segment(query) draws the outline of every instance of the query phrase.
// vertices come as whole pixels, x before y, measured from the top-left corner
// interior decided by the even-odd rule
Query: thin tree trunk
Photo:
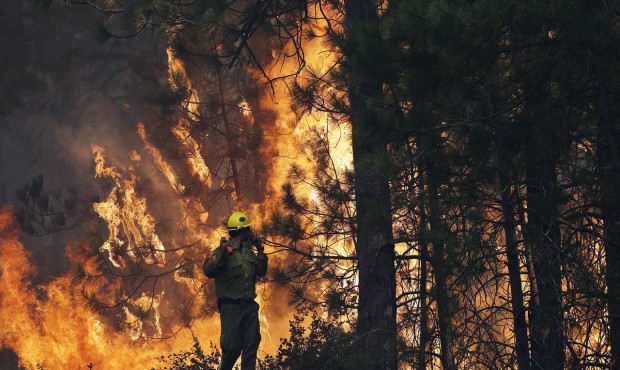
[[[426,262],[428,258],[428,246],[425,242],[421,247],[420,276],[420,297],[419,295],[420,303],[420,337],[419,339],[420,343],[418,355],[418,370],[426,370],[426,355],[427,349],[430,339],[430,334],[428,326],[428,315],[427,280],[428,274]]]
[[[533,265],[532,248],[531,241],[527,238],[524,239],[524,254],[526,262],[527,271],[529,284],[530,284],[530,300],[529,304],[530,308],[539,306],[537,281]],[[516,199],[518,219],[519,224],[522,230],[524,230],[526,226],[526,221],[523,198],[521,197],[519,188],[516,188],[514,194]]]
[[[358,238],[356,248],[358,257],[359,297],[356,350],[357,368],[370,370],[389,369],[397,370],[396,333],[396,303],[395,298],[396,286],[392,229],[390,193],[388,179],[382,164],[388,156],[386,138],[373,107],[373,101],[381,99],[382,89],[382,82],[372,78],[372,65],[361,58],[350,55],[359,51],[358,45],[368,42],[381,42],[377,27],[379,20],[376,7],[372,0],[358,0],[345,2],[346,13],[345,26],[348,47],[343,51],[348,60],[348,92],[352,130],[352,138]]]
[[[435,295],[437,307],[439,335],[441,350],[441,358],[442,369],[447,370],[455,370],[453,347],[451,322],[450,297],[448,291],[448,272],[445,247],[445,241],[442,236],[447,232],[441,224],[438,202],[437,185],[433,178],[433,170],[429,168],[428,183],[429,205],[430,214],[429,215],[430,231],[431,235],[436,235],[432,239],[432,254],[430,259],[435,281],[436,290]]]
[[[563,329],[562,289],[560,231],[559,226],[555,220],[559,216],[558,201],[559,191],[556,181],[556,161],[554,143],[550,140],[544,140],[543,135],[552,135],[548,132],[538,132],[534,131],[533,135],[537,135],[536,144],[532,143],[527,150],[527,217],[526,234],[531,240],[534,270],[536,274],[536,281],[538,289],[538,299],[539,305],[531,307],[532,368],[543,370],[563,370],[565,361],[565,343]]]
[[[420,169],[418,174],[420,194],[418,201],[420,208],[420,226],[419,237],[420,253],[419,282],[420,326],[419,349],[417,361],[417,370],[426,370],[426,355],[427,349],[430,339],[430,335],[428,325],[428,302],[427,281],[428,277],[427,262],[429,259],[429,255],[427,235],[428,235],[426,210],[425,206],[426,202],[425,198],[424,175]]]
[[[430,256],[430,263],[432,268],[435,284],[435,297],[437,308],[439,336],[441,351],[440,358],[443,370],[455,370],[451,321],[450,296],[448,292],[448,285],[449,269],[447,265],[446,246],[446,237],[449,233],[442,223],[439,202],[437,171],[433,160],[438,155],[433,152],[437,144],[432,136],[421,136],[420,140],[426,154],[421,161],[425,174],[426,191],[428,203],[428,214],[430,242],[432,246],[432,252]]]
[[[514,209],[514,203],[511,190],[510,189],[511,185],[509,179],[505,178],[501,181],[502,191],[502,200],[503,226],[505,234],[507,263],[511,293],[511,299],[513,314],[513,322],[515,334],[516,353],[517,361],[520,370],[529,370],[530,364],[527,326],[524,303],[519,259],[517,242],[515,238]]]

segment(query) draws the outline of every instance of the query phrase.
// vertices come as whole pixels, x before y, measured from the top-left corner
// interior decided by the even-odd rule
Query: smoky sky
[[[43,191],[61,194],[69,188],[77,191],[81,200],[90,201],[105,194],[104,184],[95,178],[92,151],[93,143],[105,147],[110,156],[121,161],[127,160],[129,149],[139,146],[140,139],[136,134],[136,125],[141,115],[141,90],[146,81],[136,63],[141,62],[162,63],[163,52],[154,52],[157,46],[144,40],[126,40],[114,39],[103,42],[96,29],[102,15],[90,7],[57,3],[46,9],[31,1],[0,1],[0,123],[0,204],[12,204],[17,208],[22,206],[16,194],[36,178],[43,178]],[[26,244],[44,264],[42,273],[61,274],[67,267],[66,258],[62,252],[65,242],[80,231],[76,229],[35,238],[23,237]]]

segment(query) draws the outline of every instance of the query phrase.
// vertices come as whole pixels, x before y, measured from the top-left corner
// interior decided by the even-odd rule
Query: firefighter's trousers
[[[254,301],[224,301],[218,303],[220,310],[221,332],[220,340],[220,344],[222,352],[222,358],[219,370],[231,370],[239,356],[242,355],[241,366],[241,370],[256,370],[257,350],[261,339],[259,319],[258,315],[259,305]]]

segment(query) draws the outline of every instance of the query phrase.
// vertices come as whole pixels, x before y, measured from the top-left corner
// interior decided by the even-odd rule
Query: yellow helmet
[[[245,228],[250,227],[251,225],[250,219],[244,213],[240,212],[235,212],[228,218],[227,228],[229,231],[242,229]]]

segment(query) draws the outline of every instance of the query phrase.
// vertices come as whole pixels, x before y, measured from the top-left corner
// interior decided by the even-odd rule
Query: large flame
[[[165,264],[165,248],[155,230],[155,220],[148,211],[146,199],[138,196],[135,189],[136,176],[132,174],[129,178],[125,178],[113,167],[106,165],[104,148],[94,145],[93,150],[95,157],[96,177],[105,177],[113,180],[114,185],[109,195],[104,201],[92,204],[95,210],[106,222],[109,228],[109,236],[107,241],[102,245],[101,250],[107,252],[112,263],[117,267],[124,267],[123,255],[127,255],[135,262],[142,257],[146,263],[153,264]],[[125,237],[123,241],[119,235],[121,229]]]
[[[199,145],[190,134],[192,124],[191,120],[199,116],[198,108],[200,102],[196,90],[192,88],[191,80],[189,78],[182,62],[174,56],[173,49],[169,46],[167,50],[169,70],[169,79],[170,85],[173,90],[187,89],[189,92],[189,97],[184,107],[188,113],[187,118],[182,116],[179,120],[176,126],[172,128],[172,132],[176,137],[180,147],[184,152],[193,175],[197,176],[201,182],[209,188],[211,187],[211,177],[209,168],[206,165],[201,153],[201,149]]]
[[[186,187],[178,181],[178,177],[173,169],[164,159],[162,154],[160,150],[150,143],[147,136],[144,124],[141,122],[139,122],[137,131],[140,137],[144,143],[146,149],[150,152],[157,167],[160,171],[165,176],[168,181],[170,186],[180,195],[184,192]],[[136,160],[139,161],[139,155]]]
[[[33,370],[39,365],[49,369],[85,368],[87,364],[93,364],[96,369],[125,369],[146,368],[161,365],[158,359],[161,355],[191,347],[192,339],[190,333],[182,332],[170,341],[135,341],[129,336],[123,331],[119,332],[110,327],[106,319],[93,312],[88,306],[70,276],[61,277],[46,285],[35,286],[30,282],[37,273],[29,253],[18,239],[19,231],[10,208],[4,208],[0,213],[0,323],[0,348],[4,349],[8,348],[18,354],[20,366]],[[212,320],[206,320],[195,327],[195,333],[205,343],[216,336],[218,324]]]

